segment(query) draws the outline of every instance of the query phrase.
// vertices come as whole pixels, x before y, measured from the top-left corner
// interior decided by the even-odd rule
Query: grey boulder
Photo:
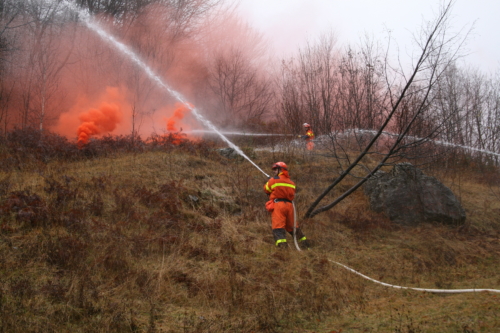
[[[463,225],[466,219],[465,211],[451,190],[435,178],[424,174],[421,170],[409,163],[402,163],[394,166],[390,172],[379,171],[364,184],[364,192],[369,198],[371,209],[377,212],[384,212],[393,221],[402,225],[415,226],[423,222],[432,223],[434,222],[456,226]]]

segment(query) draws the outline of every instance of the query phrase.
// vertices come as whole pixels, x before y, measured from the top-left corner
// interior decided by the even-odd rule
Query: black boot
[[[309,241],[306,239],[305,239],[301,241],[300,240],[299,245],[301,248],[310,249],[311,247],[310,241]]]
[[[295,236],[298,242],[300,248],[310,249],[311,245],[309,241],[306,238],[306,237],[300,228],[296,228],[295,231]],[[293,231],[288,232],[294,237],[293,236]]]
[[[288,246],[286,242],[287,241],[279,243],[278,242],[277,247],[279,249],[288,249]]]

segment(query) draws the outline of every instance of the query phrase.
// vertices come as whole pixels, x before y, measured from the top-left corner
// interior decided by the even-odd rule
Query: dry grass
[[[377,332],[495,332],[500,326],[500,295],[486,294],[439,295],[389,289],[362,279],[331,262],[338,261],[376,279],[399,285],[429,288],[500,288],[499,267],[500,203],[490,185],[476,181],[464,169],[459,192],[470,221],[465,229],[426,225],[413,229],[395,226],[383,216],[369,211],[368,202],[360,190],[332,210],[302,223],[303,229],[316,246],[310,251],[275,251],[270,228],[270,219],[264,208],[266,197],[261,189],[266,179],[249,162],[224,159],[215,154],[171,150],[133,154],[124,154],[69,163],[53,161],[37,172],[19,170],[0,174],[0,332]],[[289,164],[293,180],[298,184],[297,206],[300,214],[334,176],[334,165],[324,156],[314,156],[311,162],[299,151],[286,153],[258,152],[254,160],[267,171],[272,162],[283,160]],[[444,179],[457,194],[457,179]],[[343,184],[330,197],[342,190]]]

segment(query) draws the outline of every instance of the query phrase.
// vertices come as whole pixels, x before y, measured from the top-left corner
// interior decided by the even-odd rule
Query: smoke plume
[[[8,105],[0,105],[0,120],[3,128],[8,130],[18,125],[47,129],[83,144],[89,140],[107,135],[129,135],[133,133],[145,139],[154,134],[163,134],[189,128],[201,129],[186,110],[175,104],[178,100],[149,78],[144,71],[95,33],[79,22],[71,21],[53,21],[63,27],[51,34],[43,35],[43,39],[34,32],[37,17],[25,24],[19,24],[19,35],[24,36],[20,42],[23,46],[12,60],[11,70],[2,73],[2,80],[12,87]],[[103,14],[94,18],[104,30],[128,47],[172,88],[198,107],[205,116],[218,126],[229,126],[225,119],[240,119],[250,111],[263,109],[254,105],[254,88],[241,90],[240,86],[248,86],[248,81],[235,82],[236,87],[220,86],[224,77],[247,78],[258,77],[257,72],[265,72],[255,60],[262,57],[264,50],[258,36],[231,11],[216,1],[203,0],[190,2],[190,7],[173,2],[155,2],[117,20]],[[220,73],[217,60],[222,58],[230,73]],[[236,88],[238,96],[227,96],[227,91]],[[230,105],[224,105],[228,99],[236,102]],[[59,13],[55,11],[54,16],[60,19]],[[245,66],[250,61],[256,66]],[[37,59],[33,65],[29,59]],[[2,117],[3,113],[8,113],[8,117]]]
[[[166,125],[167,131],[172,132],[178,132],[183,130],[180,126],[179,128],[178,122],[184,118],[185,113],[189,111],[189,110],[186,106],[179,103],[176,103],[175,107],[176,107],[174,111],[172,116],[170,118],[166,118]]]
[[[95,100],[91,100],[87,97],[80,96],[77,100],[76,104],[67,112],[62,114],[56,127],[55,131],[70,138],[76,138],[79,144],[86,144],[91,137],[101,137],[107,134],[122,134],[123,128],[119,131],[121,125],[128,125],[123,120],[125,111],[130,113],[130,106],[127,102],[123,91],[115,87],[107,87],[102,95]]]
[[[77,133],[78,143],[83,144],[87,143],[91,136],[98,136],[109,133],[112,133],[115,129],[117,125],[121,120],[122,116],[119,104],[102,103],[98,109],[90,109],[88,112],[80,114],[79,119],[82,123],[78,128]]]

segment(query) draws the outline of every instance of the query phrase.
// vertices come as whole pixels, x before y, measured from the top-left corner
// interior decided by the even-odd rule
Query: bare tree
[[[129,25],[136,25],[136,20],[141,21],[137,24],[147,24],[148,20],[162,23],[161,24],[160,30],[164,38],[169,38],[171,42],[184,39],[191,35],[195,31],[203,15],[222,3],[224,0],[78,0],[77,4],[84,8],[87,8],[93,15],[106,14],[102,18],[121,30],[124,28],[128,29]]]
[[[383,111],[387,106],[388,98],[387,92],[384,88],[384,70],[383,65],[384,61],[378,46],[371,40],[367,37],[359,52],[348,47],[346,54],[341,57],[339,68],[340,76],[337,94],[339,102],[339,110],[337,114],[337,122],[336,129],[366,129],[370,130],[378,128],[382,124],[384,116]]]
[[[40,49],[36,50],[33,58],[31,58],[31,64],[36,71],[36,92],[35,99],[38,107],[35,106],[35,110],[38,120],[39,129],[42,130],[47,119],[47,115],[50,107],[56,107],[52,102],[61,99],[61,91],[59,88],[59,75],[68,62],[71,55],[71,48],[65,49],[59,45],[60,37],[63,32],[51,29],[40,39],[45,41],[44,46],[40,45]]]
[[[443,119],[442,128],[438,138],[443,141],[472,151],[474,156],[481,156],[491,161],[492,154],[482,154],[481,151],[499,153],[499,98],[498,79],[485,75],[474,69],[461,69],[454,65],[448,68],[442,80],[439,81],[435,93],[435,98],[438,105],[434,113],[438,119]]]
[[[238,127],[247,127],[251,124],[257,124],[266,112],[272,96],[271,83],[265,76],[259,74],[258,69],[252,67],[248,58],[240,50],[234,50],[228,53],[219,55],[215,60],[210,72],[210,86],[213,93],[216,97],[216,104],[218,107],[218,115],[219,121],[223,127],[231,126]]]
[[[8,84],[4,82],[0,82],[0,129],[1,127],[0,133],[6,134],[8,130],[10,122],[9,106],[13,96],[14,89],[15,83],[14,85],[12,81]]]
[[[15,92],[14,88],[17,82],[17,78],[12,78],[11,73],[13,69],[13,59],[15,56],[16,46],[15,41],[19,39],[20,31],[26,23],[20,19],[23,8],[23,3],[13,1],[1,0],[0,3],[0,87],[0,121],[4,134],[6,133],[11,121],[13,117],[9,114],[10,108]]]
[[[2,0],[0,3],[0,72],[2,69],[2,65],[7,60],[6,56],[15,49],[15,41],[17,37],[17,32],[27,23],[19,19],[20,18],[25,9],[25,5],[24,1]]]
[[[144,117],[148,116],[153,114],[155,110],[149,101],[155,91],[156,86],[153,82],[143,75],[142,71],[135,67],[127,69],[126,73],[128,74],[126,80],[128,86],[133,92],[132,100],[131,125],[132,125],[131,132],[132,146],[135,146],[135,141],[139,134]]]
[[[500,83],[500,79],[497,74],[497,77],[489,81],[489,88],[488,93],[485,99],[485,113],[484,117],[485,121],[485,139],[486,143],[485,149],[486,149],[492,152],[500,153],[500,89],[499,85]],[[498,156],[494,157],[498,166]]]
[[[453,65],[448,67],[442,78],[438,83],[437,88],[435,91],[436,95],[437,110],[440,111],[439,117],[448,121],[443,123],[444,129],[443,128],[441,139],[447,142],[451,142],[464,145],[466,140],[465,135],[464,120],[466,120],[468,116],[465,104],[467,100],[464,89],[464,82],[465,78],[456,65]]]
[[[337,119],[335,113],[338,108],[338,99],[336,93],[339,79],[337,50],[335,49],[336,37],[332,32],[320,37],[319,42],[315,45],[308,43],[304,49],[300,49],[297,58],[282,62],[281,73],[278,84],[280,91],[281,104],[278,114],[280,121],[294,132],[302,132],[302,123],[307,122],[313,125],[316,133],[328,133],[335,125]]]
[[[72,33],[70,29],[64,28],[64,19],[61,15],[61,5],[57,2],[23,1],[22,19],[23,25],[22,45],[19,49],[17,62],[20,80],[21,96],[21,110],[20,119],[22,127],[31,126],[38,127],[42,130],[47,119],[47,114],[57,107],[56,102],[61,100],[61,92],[59,88],[60,73],[68,62],[71,54],[71,42],[69,49],[64,42],[72,39],[63,37]]]
[[[424,26],[419,36],[415,38],[419,51],[419,56],[415,60],[410,74],[406,76],[402,70],[394,74],[400,74],[403,81],[399,88],[394,81],[389,80],[389,64],[386,60],[387,93],[390,99],[390,108],[384,111],[385,119],[371,139],[358,156],[343,169],[340,174],[318,197],[309,207],[304,217],[308,218],[330,209],[354,192],[381,168],[392,160],[403,158],[405,151],[426,141],[440,126],[436,124],[428,130],[426,138],[415,138],[410,136],[411,131],[417,123],[431,113],[433,102],[432,93],[448,68],[459,55],[459,51],[465,39],[456,34],[451,36],[448,34],[450,13],[454,2],[450,0],[447,4],[443,5],[437,18]],[[355,168],[361,168],[367,170],[358,182],[331,202],[323,206],[316,208],[321,201],[332,189],[353,172]],[[399,131],[388,146],[386,151],[372,151],[372,149],[385,131],[394,123],[399,114],[399,119],[406,119],[399,126]],[[373,153],[378,154],[382,157],[375,167],[369,168],[361,163],[363,157]],[[407,117],[403,116],[407,113],[411,114]]]
[[[364,129],[375,129],[381,124],[383,119],[382,108],[387,101],[387,94],[384,95],[382,57],[378,46],[371,40],[367,38],[361,51],[357,52],[348,47],[344,54],[335,48],[336,39],[334,34],[330,33],[321,37],[316,45],[309,44],[303,49],[299,50],[298,58],[282,62],[281,76],[279,83],[281,99],[279,118],[296,132],[301,130],[301,124],[305,122],[311,123],[318,134],[325,134],[335,140],[336,133],[341,130],[357,128]]]

